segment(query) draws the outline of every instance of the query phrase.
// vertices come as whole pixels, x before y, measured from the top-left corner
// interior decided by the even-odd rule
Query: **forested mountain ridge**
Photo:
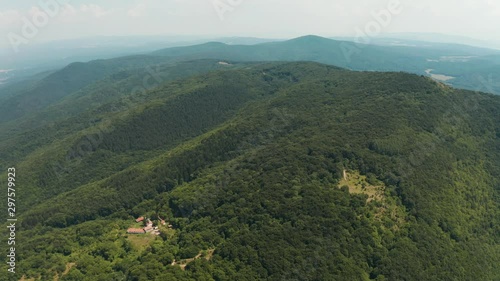
[[[454,89],[421,76],[403,73],[354,72],[315,63],[265,63],[218,71],[164,84],[156,88],[105,103],[94,112],[96,122],[80,131],[70,132],[60,140],[45,143],[17,163],[22,199],[18,271],[28,276],[50,281],[56,276],[62,280],[499,280],[500,245],[500,96]],[[141,215],[166,218],[172,225],[172,229],[162,229],[162,235],[142,240],[125,232],[134,218]],[[180,261],[190,261],[184,269],[175,264]],[[82,146],[85,139],[92,145]]]
[[[210,43],[192,46],[165,49],[148,54],[93,61],[86,63],[74,63],[62,69],[34,76],[30,80],[0,89],[0,168],[3,160],[8,162],[23,157],[51,139],[46,137],[50,131],[62,138],[66,133],[78,131],[87,127],[92,118],[81,116],[86,112],[90,112],[107,103],[116,102],[136,91],[142,92],[173,80],[212,70],[238,68],[250,62],[281,60],[286,61],[314,61],[357,70],[404,71],[427,75],[444,74],[451,75],[457,79],[447,81],[453,85],[478,91],[497,92],[496,78],[500,73],[500,63],[498,51],[461,46],[447,45],[408,47],[372,46],[332,40],[315,36],[306,36],[286,41],[249,45],[228,45],[221,43]],[[64,131],[63,135],[53,129],[61,122],[72,123],[74,127]],[[12,147],[21,144],[25,146],[22,153],[14,155]],[[38,141],[25,143],[26,139],[34,139]],[[80,120],[86,120],[84,126]]]
[[[36,130],[32,140],[24,138],[26,146],[17,146],[18,150],[7,151],[6,155],[22,160],[19,156],[27,146],[38,147],[40,136],[48,138],[47,145],[36,148],[24,161],[18,161],[19,169],[25,169],[25,189],[29,195],[19,207],[32,205],[34,200],[38,202],[75,186],[80,185],[97,176],[106,176],[123,169],[138,159],[145,159],[155,154],[157,149],[165,149],[209,130],[236,113],[238,109],[246,103],[259,97],[263,98],[270,94],[282,84],[293,83],[287,76],[269,81],[261,80],[260,73],[247,76],[239,72],[227,72],[223,72],[194,78],[184,81],[168,83],[163,87],[142,92],[137,92],[84,113],[77,117],[54,124],[42,131]],[[235,90],[232,84],[239,82],[241,89],[238,95],[234,95]],[[72,127],[85,126],[81,131],[72,132]],[[44,135],[47,130],[57,132],[58,135]],[[73,171],[90,171],[85,173],[77,173]],[[97,148],[106,148],[95,153]],[[106,150],[112,153],[100,154]],[[200,112],[208,114],[199,116]],[[211,83],[203,82],[208,79]]]
[[[82,96],[93,90],[107,91],[111,85],[119,82],[137,85],[151,85],[159,81],[164,82],[170,80],[174,77],[181,78],[189,74],[202,73],[209,64],[204,65],[203,61],[199,60],[195,66],[192,62],[183,60],[182,62],[168,58],[149,55],[132,55],[118,58],[96,60],[85,63],[79,62],[72,63],[61,69],[49,72],[44,75],[40,74],[36,75],[23,87],[24,82],[20,82],[1,89],[0,94],[2,98],[0,105],[0,124],[10,121],[17,121],[25,116],[33,118],[33,112],[42,115],[47,114],[47,108],[54,105],[61,107],[60,102],[66,100],[71,100],[71,95],[78,95]],[[179,74],[173,73],[172,68],[176,66],[179,70]],[[216,65],[210,63],[211,69],[215,69]],[[76,110],[75,105],[70,105],[71,110]],[[151,79],[145,79],[146,75],[152,76]],[[86,107],[92,104],[82,104]],[[190,70],[185,67],[191,65]],[[133,91],[128,89],[125,93]]]
[[[123,68],[115,73],[103,77],[79,90],[67,93],[65,97],[44,108],[8,122],[0,123],[0,167],[14,160],[18,161],[35,149],[54,139],[61,139],[70,134],[83,130],[95,123],[97,115],[122,111],[132,106],[136,101],[128,97],[137,96],[170,81],[219,69],[232,69],[241,67],[248,64],[219,65],[217,60],[203,60],[172,63],[163,63],[159,60],[157,64],[136,68]]]
[[[249,45],[230,45],[214,42],[191,46],[176,47],[160,50],[147,54],[92,61],[87,63],[73,63],[62,69],[49,73],[47,77],[33,78],[25,87],[17,85],[0,89],[0,97],[4,97],[0,105],[0,124],[8,121],[12,121],[58,103],[62,99],[98,81],[125,71],[135,71],[146,68],[155,68],[161,65],[174,65],[185,61],[205,59],[254,62],[265,61],[312,61],[360,71],[402,71],[444,79],[450,85],[471,90],[500,94],[500,85],[496,82],[500,76],[500,51],[457,45],[428,43],[428,45],[404,46],[386,46],[359,44],[353,42],[333,40],[316,36],[305,36],[290,40]],[[108,80],[102,82],[114,82]]]
[[[0,104],[0,118],[3,122],[18,118],[30,112],[38,110],[56,102],[65,96],[73,92],[82,88],[90,83],[97,81],[103,77],[117,71],[118,68],[125,68],[139,64],[143,65],[148,58],[144,56],[136,56],[110,60],[98,60],[88,63],[73,63],[60,70],[50,74],[31,86],[30,88],[24,89],[19,93]],[[151,59],[149,63],[154,62]]]

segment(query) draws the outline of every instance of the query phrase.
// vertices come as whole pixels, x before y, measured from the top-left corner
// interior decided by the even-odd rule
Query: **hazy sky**
[[[390,22],[387,17],[382,17],[389,24],[379,24],[380,30],[373,26],[374,14],[389,8],[390,3],[398,0],[141,0],[103,0],[99,1],[59,0],[62,4],[46,19],[40,14],[44,9],[41,3],[58,1],[54,0],[35,1],[31,0],[14,1],[10,0],[0,0],[0,45],[6,45],[13,36],[17,35],[29,40],[29,44],[50,40],[100,35],[198,35],[221,36],[248,36],[274,38],[287,38],[310,34],[329,36],[356,35],[356,30],[366,30],[367,26],[377,32],[389,33],[396,32],[432,32],[466,36],[481,39],[496,40],[500,39],[500,0],[400,0],[397,14],[392,12]],[[26,20],[34,24],[37,14],[39,18],[36,35],[29,34],[28,38],[22,34]]]

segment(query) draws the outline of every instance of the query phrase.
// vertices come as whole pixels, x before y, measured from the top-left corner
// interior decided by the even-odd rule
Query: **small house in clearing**
[[[148,218],[141,216],[134,221],[137,223],[141,223],[145,226],[141,228],[129,228],[127,231],[128,234],[142,234],[149,233],[157,235],[161,234],[157,226],[155,227],[153,222]],[[165,224],[164,220],[160,218],[163,224]]]
[[[161,224],[164,225],[166,225],[166,223],[164,219],[158,216],[159,219]]]
[[[146,233],[146,230],[142,228],[129,228],[127,231],[128,234],[142,234]]]

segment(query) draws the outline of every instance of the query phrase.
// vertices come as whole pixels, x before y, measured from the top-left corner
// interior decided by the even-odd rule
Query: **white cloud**
[[[58,15],[57,20],[64,24],[68,25],[69,24],[75,23],[81,20],[80,16],[80,12],[77,8],[70,4],[66,4],[61,7],[60,15]]]
[[[498,1],[494,0],[486,0],[486,2],[489,8],[490,13],[494,16],[499,16],[500,18],[500,3]]]
[[[144,16],[146,13],[146,7],[144,3],[139,3],[139,4],[132,8],[128,10],[127,15],[128,13],[128,16],[135,18]]]
[[[4,27],[12,24],[19,20],[21,17],[21,16],[18,10],[7,10],[5,11],[0,11],[0,26]]]
[[[88,13],[92,15],[97,18],[99,18],[107,15],[113,12],[111,11],[113,10],[106,10],[101,7],[101,6],[94,4],[84,4],[80,6],[80,11],[84,13]]]
[[[75,7],[69,4],[65,4],[62,8],[61,13],[63,17],[74,17],[77,13],[77,11]]]

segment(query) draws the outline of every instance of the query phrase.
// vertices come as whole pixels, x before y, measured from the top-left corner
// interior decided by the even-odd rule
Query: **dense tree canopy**
[[[495,280],[500,278],[500,141],[500,98],[492,95],[453,89],[424,77],[403,73],[354,72],[314,63],[265,63],[218,71],[164,84],[160,87],[101,104],[99,110],[80,113],[82,118],[92,118],[96,121],[81,130],[68,130],[61,137],[24,154],[19,164],[21,207],[17,277],[68,280],[415,280]],[[136,217],[145,215],[160,225],[161,236],[126,234],[127,228],[134,226]],[[121,110],[106,110],[131,101],[135,105]],[[63,129],[70,124],[63,120],[51,125]],[[159,224],[159,216],[171,224],[171,228]],[[37,138],[28,138],[25,143],[38,142]]]

